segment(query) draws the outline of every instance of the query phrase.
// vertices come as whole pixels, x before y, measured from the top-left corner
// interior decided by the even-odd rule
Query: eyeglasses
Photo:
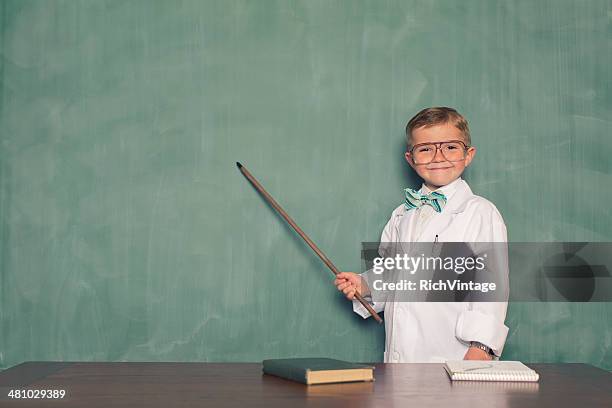
[[[450,140],[450,141],[431,143],[423,143],[413,146],[411,150],[409,150],[415,164],[420,165],[430,164],[434,159],[438,150],[440,150],[445,160],[451,162],[461,161],[465,159],[468,147],[463,141],[457,140]]]

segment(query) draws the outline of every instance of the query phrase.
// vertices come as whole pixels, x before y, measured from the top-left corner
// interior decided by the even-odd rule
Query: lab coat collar
[[[448,186],[450,191],[444,193],[448,193],[446,206],[442,210],[442,214],[456,214],[464,211],[468,200],[474,195],[468,184],[463,179],[459,178],[448,185],[441,188],[442,189]]]

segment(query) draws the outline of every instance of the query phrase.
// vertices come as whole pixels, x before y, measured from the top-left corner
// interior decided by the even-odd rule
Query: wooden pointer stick
[[[331,261],[316,245],[302,230],[274,199],[240,162],[235,163],[242,173],[265,198],[274,208],[289,224],[302,238],[328,267],[334,275],[338,275],[340,272],[337,268]],[[381,317],[377,314],[371,306],[360,294],[356,292],[355,297],[368,311],[371,315],[378,323],[382,323]]]

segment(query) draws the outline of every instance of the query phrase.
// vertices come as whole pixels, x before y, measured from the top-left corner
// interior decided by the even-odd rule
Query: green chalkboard
[[[392,209],[401,203],[403,187],[420,185],[403,160],[403,128],[412,114],[429,105],[453,106],[468,117],[478,154],[465,177],[475,192],[494,201],[506,220],[511,241],[612,241],[612,173],[611,29],[609,1],[97,1],[7,1],[1,1],[0,144],[0,368],[28,360],[260,361],[265,358],[321,356],[356,361],[381,360],[385,330],[373,322],[361,320],[331,285],[332,275],[243,178],[234,163],[241,160],[342,270],[360,271],[360,242],[377,240]],[[582,361],[612,370],[612,305],[600,304],[511,304],[507,320],[510,331],[504,358],[528,361]]]

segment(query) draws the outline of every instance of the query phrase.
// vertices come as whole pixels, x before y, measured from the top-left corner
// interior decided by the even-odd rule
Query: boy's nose
[[[442,162],[446,161],[446,159],[443,154],[441,149],[438,148],[437,147],[434,155],[434,159],[433,157],[432,162]]]

